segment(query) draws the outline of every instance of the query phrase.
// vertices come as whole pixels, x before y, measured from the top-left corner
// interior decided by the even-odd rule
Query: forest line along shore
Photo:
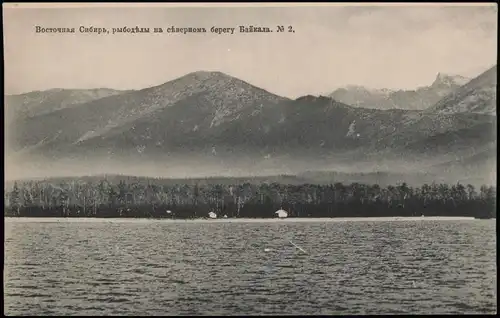
[[[284,222],[316,222],[323,221],[327,222],[332,221],[431,221],[476,220],[481,219],[474,217],[453,216],[407,217],[404,216],[400,217],[299,217],[277,218],[215,218],[213,219],[205,217],[184,219],[178,218],[158,218],[136,217],[79,217],[75,216],[63,217],[50,217],[10,216],[5,216],[4,220],[8,221],[25,220],[38,220],[42,222],[45,220],[67,220],[88,221],[90,222],[103,220],[107,220],[111,221],[116,220],[133,221],[137,220],[152,221],[198,221],[221,222],[246,222],[261,222],[275,221]],[[494,220],[497,218],[491,218],[488,220]]]
[[[414,217],[461,217],[496,218],[496,187],[483,185],[478,189],[471,185],[425,184],[419,187],[413,187],[403,183],[393,186],[383,187],[376,185],[354,183],[345,185],[341,183],[325,185],[310,184],[296,185],[274,183],[257,185],[248,183],[231,185],[214,184],[198,185],[177,184],[169,185],[155,183],[151,180],[126,182],[122,180],[113,183],[103,179],[98,182],[83,182],[79,180],[73,180],[56,183],[46,182],[15,182],[12,188],[4,191],[4,216],[21,217],[58,217],[196,219],[206,217],[212,212],[220,218],[276,218],[275,212],[281,209],[286,210],[289,218]]]
[[[111,218],[93,217],[89,218],[83,217],[68,217],[64,218],[56,217],[4,217],[5,221],[10,223],[37,222],[43,223],[64,222],[71,222],[100,223],[104,222],[121,223],[138,223],[142,222],[147,223],[155,222],[178,223],[272,223],[312,223],[345,222],[369,222],[412,221],[471,221],[479,219],[472,217],[364,217],[344,218],[340,217],[326,218],[287,218],[283,219],[275,218],[225,218],[211,219],[207,218],[189,219],[178,219],[138,218]]]

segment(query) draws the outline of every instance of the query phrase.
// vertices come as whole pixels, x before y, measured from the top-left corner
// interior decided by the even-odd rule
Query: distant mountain
[[[7,95],[5,98],[5,109],[10,114],[9,118],[18,117],[32,117],[49,113],[57,110],[75,106],[84,103],[110,96],[121,94],[124,91],[102,88],[100,89],[54,89],[43,91],[38,91],[17,95]]]
[[[480,113],[496,115],[497,75],[497,65],[491,68],[458,89],[443,98],[430,109],[430,111],[442,113],[448,113],[469,112]]]
[[[450,75],[439,73],[433,83],[427,87],[422,87],[415,90],[400,90],[396,91],[387,89],[370,89],[360,86],[348,86],[345,88],[339,88],[329,95],[329,97],[346,104],[356,107],[378,109],[395,109],[421,110],[432,106],[442,98],[469,81],[469,79],[458,75]]]
[[[174,164],[172,155],[181,158],[176,164],[185,164],[189,158],[190,169],[208,167],[210,163],[222,163],[231,170],[231,166],[252,166],[263,171],[266,164],[272,172],[282,168],[295,173],[315,168],[337,170],[340,164],[353,167],[354,171],[368,171],[373,167],[389,163],[390,169],[396,169],[392,162],[402,163],[400,170],[407,171],[413,166],[437,165],[457,158],[469,156],[471,151],[481,152],[496,141],[496,116],[469,112],[453,113],[398,109],[384,110],[353,107],[328,97],[303,96],[293,100],[276,95],[234,77],[218,72],[195,72],[158,86],[135,91],[125,92],[37,115],[17,118],[8,135],[9,147],[20,157],[39,156],[52,159],[82,159],[87,160],[103,158],[114,160],[139,159],[143,166],[148,162],[161,162],[166,166]],[[441,76],[438,85],[447,85],[446,77]],[[424,159],[429,163],[418,163]]]
[[[192,137],[218,130],[221,125],[232,121],[254,116],[264,109],[280,103],[288,99],[270,93],[233,77],[217,72],[195,72],[158,86],[106,97],[68,108],[62,109],[34,117],[22,118],[13,126],[11,142],[15,150],[29,148],[38,151],[59,151],[63,154],[75,148],[127,152],[131,149],[140,151],[141,147],[163,151],[170,146],[186,147]]]
[[[425,114],[417,111],[364,109],[351,107],[326,97],[305,96],[294,100],[285,99],[223,74],[191,74],[177,81],[185,81],[192,88],[187,90],[176,82],[171,82],[156,88],[114,96],[20,121],[13,129],[15,145],[20,148],[30,148],[34,151],[55,155],[102,152],[106,154],[119,156],[135,153],[152,156],[169,152],[185,152],[208,153],[226,150],[255,155],[275,154],[301,156],[318,156],[361,149],[365,152],[384,151],[388,149],[418,153],[434,152],[426,138],[437,138],[442,134],[464,131],[467,142],[474,146],[481,144],[481,139],[492,129],[493,118],[487,115],[463,114]],[[467,130],[479,126],[480,134],[471,135]],[[229,89],[237,93],[230,95]]]

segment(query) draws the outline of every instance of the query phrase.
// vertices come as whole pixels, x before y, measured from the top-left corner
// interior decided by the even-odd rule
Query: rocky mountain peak
[[[450,86],[448,87],[455,86],[461,86],[466,84],[470,79],[466,77],[458,75],[453,75],[439,72],[436,77],[436,78],[431,86]]]

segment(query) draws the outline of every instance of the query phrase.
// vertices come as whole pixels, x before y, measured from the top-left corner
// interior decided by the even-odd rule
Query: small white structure
[[[284,211],[286,210],[281,209],[275,212],[275,214],[277,214],[279,218],[286,218],[288,216],[288,212]]]
[[[228,218],[228,216],[226,215],[224,215],[223,218]]]
[[[167,214],[171,214],[172,213],[171,210],[167,210],[166,212]]]
[[[217,218],[217,217],[216,213],[212,212],[209,212],[209,218],[213,219]]]

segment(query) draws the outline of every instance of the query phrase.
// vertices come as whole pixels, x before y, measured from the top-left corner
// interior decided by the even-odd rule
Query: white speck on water
[[[304,253],[308,254],[307,253],[307,252],[299,246],[294,243],[291,241],[289,241],[291,244]]]

